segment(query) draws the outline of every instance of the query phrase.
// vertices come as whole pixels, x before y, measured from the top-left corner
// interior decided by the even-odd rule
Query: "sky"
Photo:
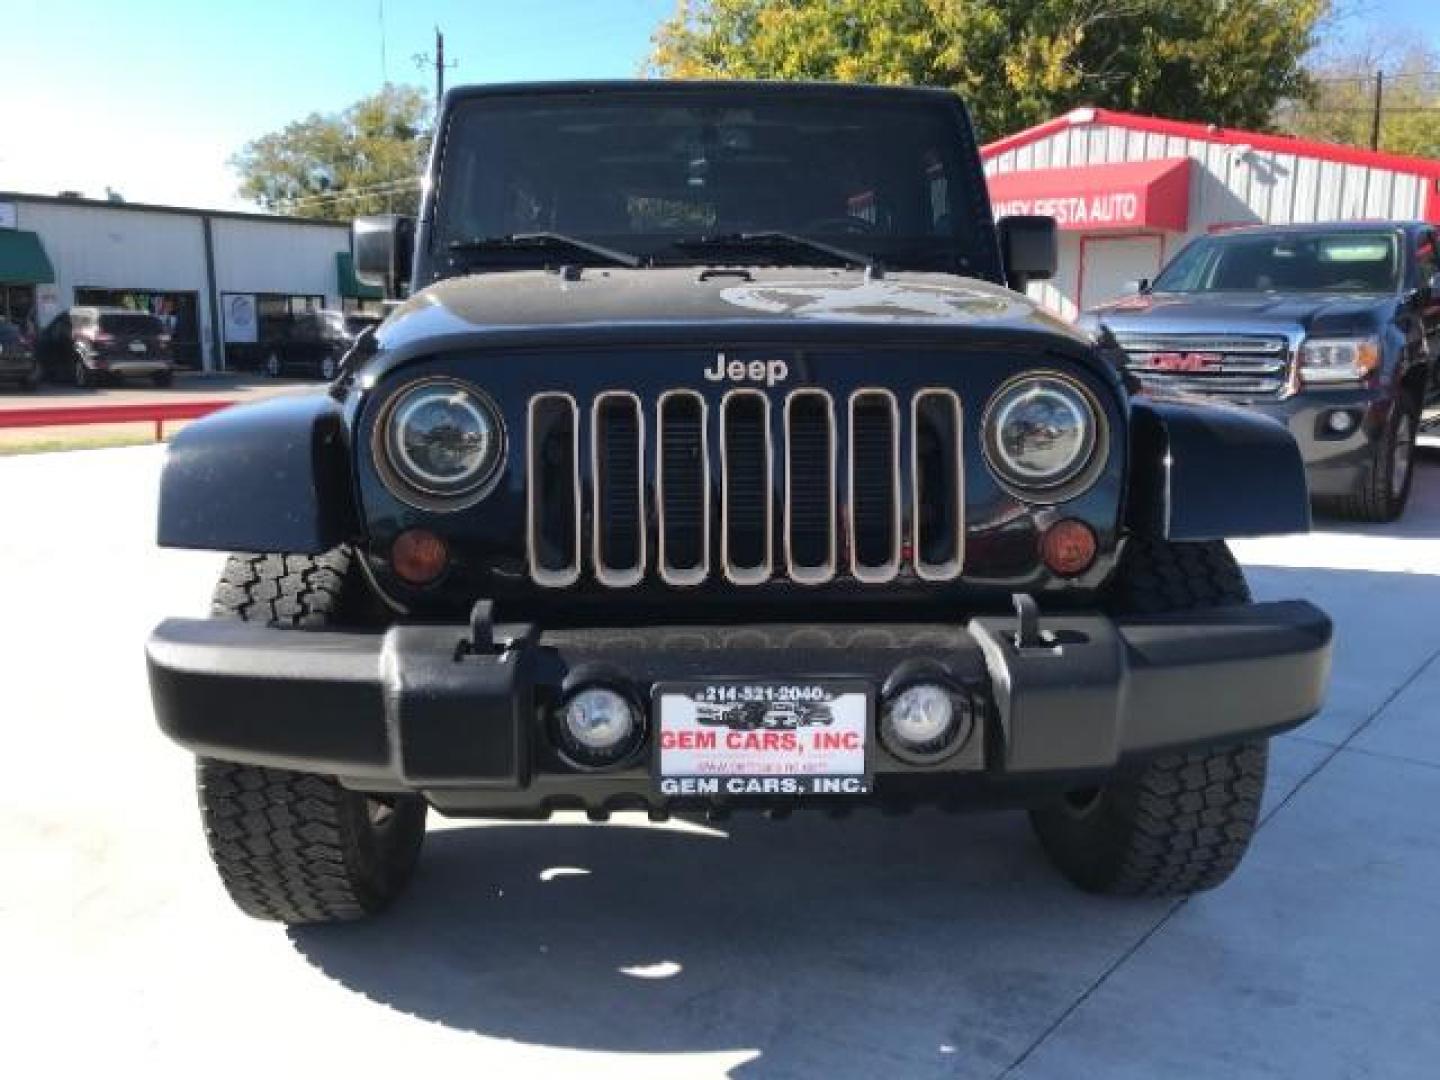
[[[244,209],[228,159],[247,141],[312,112],[336,112],[389,80],[433,87],[433,68],[420,69],[413,57],[432,52],[435,25],[445,31],[449,81],[466,82],[634,76],[643,64],[655,26],[674,10],[676,0],[124,0],[0,0],[0,190],[54,193],[64,188],[103,198],[110,187],[131,201]],[[1440,49],[1440,21],[1434,14],[1436,0],[1361,0],[1364,8],[1341,24],[1338,33],[1363,35],[1376,26],[1392,33],[1410,28]]]

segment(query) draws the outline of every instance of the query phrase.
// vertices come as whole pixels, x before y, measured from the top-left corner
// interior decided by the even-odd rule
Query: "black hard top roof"
[[[463,100],[501,96],[535,96],[547,94],[597,94],[619,93],[692,94],[699,96],[725,95],[740,98],[762,95],[849,98],[865,97],[907,99],[956,104],[960,99],[953,91],[940,87],[805,81],[754,80],[693,80],[629,79],[526,82],[466,85],[453,87],[446,92],[446,105]]]

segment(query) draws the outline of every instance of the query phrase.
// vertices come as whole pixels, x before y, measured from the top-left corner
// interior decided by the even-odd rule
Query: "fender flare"
[[[1293,436],[1281,423],[1267,416],[1232,406],[1188,403],[1137,397],[1131,400],[1131,463],[1126,521],[1133,532],[1178,541],[1189,541],[1308,532],[1311,524],[1309,493],[1302,457]]]
[[[185,427],[170,445],[161,474],[157,541],[163,547],[267,553],[320,554],[359,534],[351,474],[348,433],[341,405],[324,393],[282,397],[228,408]]]

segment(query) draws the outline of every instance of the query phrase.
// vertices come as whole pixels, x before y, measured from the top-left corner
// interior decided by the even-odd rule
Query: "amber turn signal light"
[[[1074,519],[1063,519],[1049,527],[1044,533],[1041,546],[1042,558],[1049,569],[1062,576],[1073,576],[1084,572],[1093,564],[1097,551],[1097,541],[1094,531],[1084,522]]]
[[[408,583],[415,585],[426,585],[436,580],[446,569],[449,557],[446,542],[436,535],[424,529],[411,529],[403,532],[396,537],[391,549],[391,564],[396,574]]]

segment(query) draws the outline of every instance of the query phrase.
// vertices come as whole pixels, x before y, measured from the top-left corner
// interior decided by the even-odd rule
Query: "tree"
[[[415,213],[418,205],[420,182],[429,143],[430,104],[427,95],[415,87],[386,84],[380,91],[333,115],[315,113],[247,143],[231,162],[242,177],[241,194],[274,211],[299,217],[340,218],[379,212]]]
[[[1378,147],[1384,151],[1440,158],[1440,51],[1397,38],[1371,41],[1342,53],[1330,53],[1311,67],[1318,88],[1311,100],[1282,108],[1277,117],[1281,126],[1299,136],[1369,148],[1374,131],[1376,72],[1384,72]]]
[[[656,29],[648,69],[663,76],[809,79],[940,85],[957,89],[970,104],[983,138],[994,138],[1086,104],[1240,127],[1267,128],[1278,101],[1307,98],[1312,88],[1301,60],[1315,43],[1316,28],[1329,11],[1330,0],[1036,0],[1024,4],[1003,0],[680,0],[675,14]]]

